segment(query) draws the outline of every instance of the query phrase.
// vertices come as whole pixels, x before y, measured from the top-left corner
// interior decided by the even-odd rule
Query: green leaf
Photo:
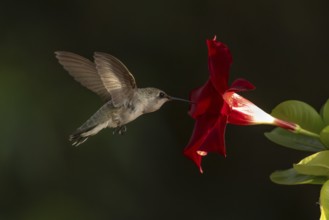
[[[329,181],[328,181],[322,186],[320,194],[320,205],[321,215],[320,220],[329,220]]]
[[[320,112],[323,120],[326,125],[329,125],[329,98],[324,105],[322,107]]]
[[[329,177],[329,150],[325,150],[327,151],[322,151],[314,154],[305,158],[299,162],[300,163],[294,165],[294,168],[298,173],[306,175],[321,176],[325,176]]]
[[[320,139],[324,145],[325,144],[328,148],[329,146],[329,125],[327,126],[323,129],[322,130],[320,134]]]
[[[320,132],[324,126],[324,122],[323,122],[321,117],[315,109],[309,105],[303,102],[295,100],[289,100],[279,104],[279,105],[274,108],[271,114],[273,116],[283,120],[293,122],[298,124],[304,129],[311,131],[311,132],[320,133]]]
[[[325,177],[315,176],[299,174],[295,169],[291,168],[286,170],[278,171],[273,172],[270,176],[271,181],[278,184],[287,185],[307,184],[323,184],[329,178]]]
[[[281,128],[275,128],[270,132],[266,132],[265,135],[267,138],[277,144],[290,148],[303,151],[316,152],[328,149],[318,140],[320,139],[316,138],[299,134],[296,134],[288,131]]]

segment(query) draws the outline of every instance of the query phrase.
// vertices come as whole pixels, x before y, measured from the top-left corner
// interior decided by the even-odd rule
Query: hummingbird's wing
[[[108,54],[99,52],[94,52],[94,56],[96,67],[105,87],[110,94],[112,98],[112,102],[115,107],[118,107],[122,105],[126,102],[129,102],[133,97],[134,93],[137,88],[135,80],[133,76],[122,62],[113,56]]]
[[[111,99],[111,95],[105,87],[101,78],[97,71],[95,64],[89,60],[79,55],[75,54],[71,52],[61,51],[56,51],[55,53],[57,58],[59,62],[70,75],[77,81],[90,90],[101,96],[101,98],[107,101]]]

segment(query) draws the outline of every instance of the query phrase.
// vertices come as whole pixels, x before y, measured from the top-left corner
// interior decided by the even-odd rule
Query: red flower
[[[188,144],[184,150],[184,155],[193,160],[199,168],[202,174],[201,161],[203,156],[207,155],[208,152],[216,152],[226,157],[225,138],[224,139],[226,124],[229,123],[239,125],[250,125],[263,123],[271,124],[275,124],[291,130],[295,130],[295,125],[290,123],[284,122],[269,115],[252,103],[235,92],[251,90],[255,88],[251,83],[243,79],[238,79],[233,82],[231,86],[228,86],[228,80],[230,67],[232,62],[232,58],[228,47],[223,43],[216,41],[216,37],[212,40],[207,40],[208,52],[208,67],[210,74],[208,81],[201,87],[196,89],[191,92],[190,97],[192,104],[189,112],[190,116],[196,120],[193,133]]]

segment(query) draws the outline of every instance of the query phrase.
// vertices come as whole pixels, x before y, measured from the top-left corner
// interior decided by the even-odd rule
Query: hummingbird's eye
[[[159,95],[160,98],[162,98],[166,95],[162,92],[160,92]]]

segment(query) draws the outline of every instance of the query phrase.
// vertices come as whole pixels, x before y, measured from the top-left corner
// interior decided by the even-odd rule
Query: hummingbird
[[[74,132],[68,137],[73,146],[77,146],[85,142],[90,136],[95,135],[104,128],[114,128],[113,134],[122,134],[127,131],[126,124],[134,120],[138,117],[144,114],[156,111],[166,102],[174,100],[189,102],[188,100],[170,96],[160,89],[151,87],[143,88],[138,88],[134,77],[123,63],[115,57],[109,54],[101,52],[95,52],[93,57],[95,62],[74,53],[65,51],[56,51],[55,54],[59,62],[68,73],[77,81],[85,87],[97,94],[104,100],[105,104]]]

